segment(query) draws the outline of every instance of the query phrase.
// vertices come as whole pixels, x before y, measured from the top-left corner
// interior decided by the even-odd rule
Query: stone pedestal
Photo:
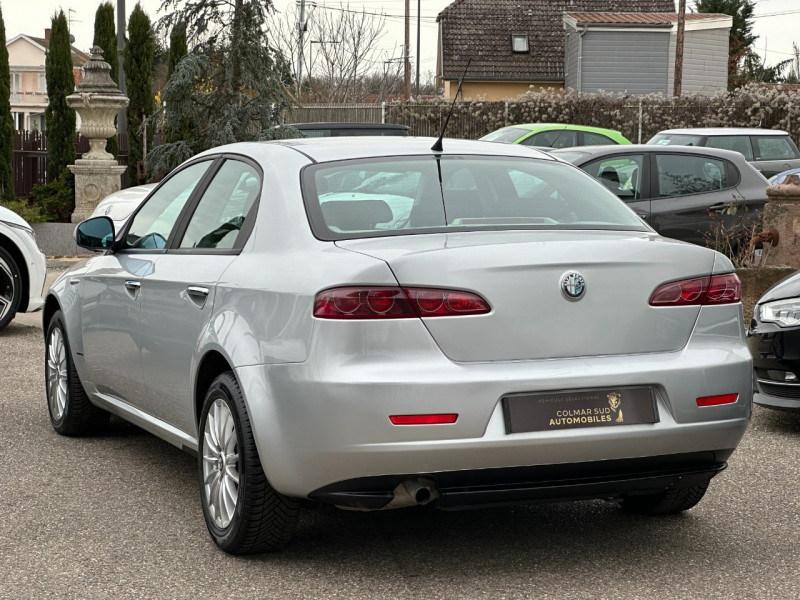
[[[126,170],[126,166],[121,166],[114,160],[102,160],[78,159],[75,164],[68,167],[75,177],[75,209],[71,217],[72,223],[78,223],[90,217],[100,200],[121,188],[120,181],[121,174]]]
[[[768,201],[763,212],[763,230],[776,229],[779,235],[779,241],[776,247],[770,249],[769,258],[770,264],[791,266],[795,269],[800,269],[800,177],[790,174],[782,185],[768,186],[767,191]]]

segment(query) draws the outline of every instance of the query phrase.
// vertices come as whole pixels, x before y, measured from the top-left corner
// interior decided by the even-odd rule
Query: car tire
[[[58,310],[49,321],[45,342],[45,378],[47,405],[52,427],[57,433],[67,436],[80,436],[99,432],[108,423],[109,413],[94,405],[88,399],[73,362],[62,313]]]
[[[233,373],[227,372],[218,376],[213,382],[206,395],[200,419],[198,463],[202,509],[208,529],[215,543],[226,552],[233,554],[251,554],[278,550],[288,543],[294,531],[299,515],[299,503],[280,494],[271,487],[262,468],[242,392]]]
[[[6,327],[15,316],[22,296],[22,290],[20,272],[18,265],[11,254],[4,248],[0,247],[0,330]]]
[[[682,488],[672,488],[656,494],[630,496],[623,499],[621,505],[623,510],[635,514],[654,516],[676,514],[693,508],[703,497],[710,483],[706,483],[694,486]]]

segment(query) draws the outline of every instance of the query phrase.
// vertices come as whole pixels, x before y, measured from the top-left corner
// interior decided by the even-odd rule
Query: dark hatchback
[[[754,362],[756,392],[754,402],[761,405],[773,408],[800,411],[800,272],[797,272],[769,289],[760,299],[754,310],[754,314],[748,333],[748,343]]]
[[[732,232],[755,224],[767,199],[766,190],[769,183],[741,154],[732,151],[707,148],[643,145],[586,146],[552,151],[551,155],[576,165],[603,183],[658,232],[663,236],[703,245],[714,222],[723,221],[726,231]]]

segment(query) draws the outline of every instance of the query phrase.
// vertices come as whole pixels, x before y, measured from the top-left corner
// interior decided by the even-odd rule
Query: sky
[[[50,26],[50,19],[59,8],[68,11],[71,33],[76,37],[75,46],[85,51],[90,48],[93,36],[94,15],[101,0],[0,0],[5,22],[7,40],[20,33],[42,36],[45,28]],[[800,2],[796,0],[756,0],[754,31],[759,37],[756,43],[757,52],[771,65],[794,56],[793,41],[800,45]],[[348,6],[352,10],[364,9],[369,12],[384,12],[387,16],[386,32],[380,42],[382,50],[390,54],[403,44],[403,16],[405,0],[316,0],[316,10],[333,10]],[[421,0],[421,30],[420,73],[435,70],[437,30],[435,16],[453,0]],[[410,38],[412,62],[415,63],[417,0],[410,0],[412,25]],[[157,12],[162,0],[141,0],[142,7],[155,22],[162,14]],[[274,6],[281,12],[297,0],[274,0]],[[126,19],[135,6],[135,0],[125,0]],[[694,6],[694,0],[687,0],[688,10]]]

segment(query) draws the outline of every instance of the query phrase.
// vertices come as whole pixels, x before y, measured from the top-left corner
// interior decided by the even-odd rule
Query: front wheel
[[[198,462],[203,513],[209,531],[216,544],[225,551],[234,554],[250,554],[277,550],[286,545],[293,534],[299,514],[298,503],[276,492],[268,482],[262,468],[242,393],[237,380],[230,371],[217,377],[207,392],[201,415]]]
[[[5,328],[14,317],[18,309],[22,294],[22,286],[19,268],[11,254],[0,246],[0,329]]]
[[[629,513],[654,516],[676,514],[693,508],[703,497],[709,485],[709,481],[699,485],[682,488],[672,488],[656,494],[638,495],[626,497],[621,504],[622,509]]]

